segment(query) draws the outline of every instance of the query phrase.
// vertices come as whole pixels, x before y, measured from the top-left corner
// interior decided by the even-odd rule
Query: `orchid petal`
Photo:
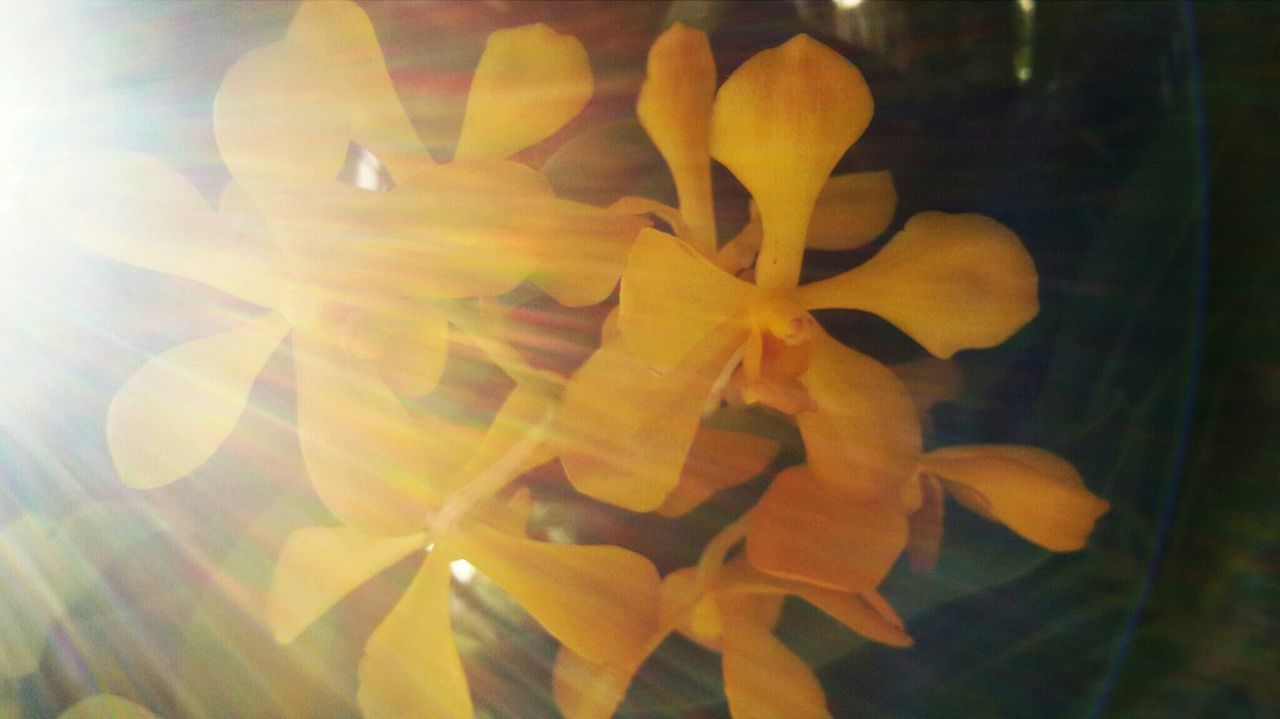
[[[235,233],[183,175],[156,158],[137,153],[100,152],[58,165],[35,189],[35,202],[50,223],[67,237],[91,252],[139,267],[195,280],[266,308],[276,305],[284,262],[269,242]]]
[[[640,231],[631,250],[622,279],[619,316],[619,327],[628,347],[638,356],[662,369],[669,368],[679,362],[705,337],[746,310],[754,294],[754,288],[720,269],[691,245],[656,230],[645,229]]]
[[[657,510],[678,482],[706,402],[716,380],[739,346],[745,332],[729,327],[716,332],[689,354],[685,361],[661,375],[656,375],[620,344],[609,345],[596,352],[569,381],[557,419],[562,461],[571,484],[586,495],[638,512]]]
[[[441,497],[424,477],[429,462],[424,442],[407,410],[384,383],[373,362],[355,359],[310,333],[298,331],[294,336],[294,357],[297,379],[298,429],[302,452],[313,487],[328,507],[342,522],[374,533],[405,534],[421,530]]]
[[[533,227],[545,229],[547,220],[537,213],[547,213],[552,192],[540,175],[527,167],[509,162],[478,161],[438,166],[421,172],[387,193],[360,192],[356,197],[362,202],[351,209],[351,224],[359,226],[360,241],[339,247],[337,264],[343,268],[343,279],[366,291],[371,289],[395,297],[457,298],[500,295],[516,287],[535,269],[537,237],[524,229],[525,223],[537,220]]]
[[[841,344],[820,329],[814,328],[808,369],[799,379],[817,406],[817,410],[800,412],[796,418],[805,443],[808,464],[820,481],[861,496],[876,496],[904,482],[911,475],[921,448],[920,426],[915,408],[905,387],[885,366]]]
[[[437,385],[443,373],[448,354],[449,342],[449,324],[443,316],[427,310],[421,310],[411,316],[402,316],[378,361],[380,375],[391,390],[401,397],[420,397],[429,394]]]
[[[758,569],[774,576],[806,582],[827,588],[857,592],[872,591],[889,571],[906,545],[908,521],[895,493],[867,500],[835,492],[816,480],[808,467],[793,467],[778,474],[753,511],[746,544],[747,559]]]
[[[452,631],[449,605],[450,583],[450,558],[437,551],[429,556],[402,598],[370,637],[359,667],[358,704],[367,719],[398,719],[402,717],[442,717],[469,719],[474,713],[467,681]]]
[[[1008,445],[966,445],[946,448],[927,453],[921,462],[920,471],[943,478],[947,491],[964,505],[1005,524],[1024,538],[1053,551],[1073,551],[1083,548],[1098,518],[1109,509],[1109,503],[1091,493],[1086,487],[1079,473],[1069,462],[1050,452],[1032,447]]]
[[[750,606],[761,598],[743,594],[726,602],[723,647],[723,666],[725,690],[731,715],[736,719],[818,719],[830,717],[824,692],[812,670],[771,632],[771,626],[760,624]]]
[[[998,222],[981,215],[928,212],[913,216],[896,236],[866,263],[836,277],[800,288],[800,299],[806,308],[849,308],[873,312],[892,322],[937,357],[948,358],[958,350],[990,347],[999,344],[1032,319],[1038,313],[1037,276],[1033,262],[1016,235]]]
[[[509,536],[480,525],[472,525],[450,540],[460,553],[526,609],[553,636],[575,652],[592,661],[620,665],[633,661],[647,651],[649,639],[656,632],[660,578],[652,563],[640,555],[620,547],[560,545]]]
[[[851,593],[819,587],[805,582],[780,579],[764,573],[753,567],[747,562],[736,559],[727,564],[721,576],[721,583],[725,591],[765,594],[788,594],[798,596],[826,613],[852,630],[872,640],[892,646],[909,647],[914,641],[904,631],[902,621],[884,599],[875,592]]]
[[[640,230],[649,224],[646,219],[564,200],[549,200],[521,218],[521,230],[533,238],[538,268],[530,280],[566,307],[582,307],[601,303],[609,297],[616,288],[633,241]]]
[[[323,59],[349,109],[351,121],[351,139],[372,152],[391,172],[396,181],[404,180],[418,169],[433,164],[405,111],[390,77],[374,28],[368,17],[357,4],[348,0],[307,1],[300,6],[288,30],[288,40],[316,51]]]
[[[703,427],[699,427],[689,451],[679,482],[657,512],[665,517],[678,517],[696,508],[718,491],[741,484],[761,474],[775,458],[780,446],[777,441],[749,433]]]
[[[878,171],[837,175],[830,178],[820,192],[810,221],[806,242],[806,248],[820,250],[849,250],[864,246],[885,232],[893,219],[897,197],[890,171]]]
[[[819,193],[810,221],[805,244],[806,249],[825,250],[850,250],[864,246],[885,232],[893,218],[897,202],[896,190],[889,171],[837,175],[830,178]],[[753,244],[758,248],[762,232],[758,205],[753,201],[750,207],[750,219],[737,238],[745,244]]]
[[[151,359],[122,387],[109,406],[106,424],[109,448],[121,479],[130,486],[142,489],[157,488],[188,475],[211,457],[235,428],[245,408],[253,385],[263,367],[290,330],[288,324],[277,313],[268,313],[229,331],[173,348]]]
[[[834,166],[869,124],[873,107],[870,93],[860,72],[836,52],[803,34],[778,47],[760,52],[739,67],[720,88],[715,99],[711,129],[711,155],[729,168],[759,204],[763,225],[763,241],[756,267],[757,284],[766,289],[785,289],[797,286],[807,230],[814,205]]]
[[[553,669],[552,680],[553,696],[559,709],[566,719],[610,719],[624,699],[637,668],[634,663],[623,666],[613,664],[593,662],[562,646],[557,654]]]
[[[688,241],[706,257],[715,252],[717,239],[712,194],[709,137],[712,103],[715,91],[716,68],[706,34],[677,23],[658,37],[649,51],[646,77],[639,94],[636,115],[669,166],[676,185],[681,214],[690,229]]]
[[[314,526],[294,530],[287,539],[278,561],[265,602],[265,620],[279,643],[289,643],[354,589],[402,558],[425,546],[426,535],[422,533],[395,537],[369,535],[353,528],[337,526]]]
[[[539,23],[495,31],[489,37],[472,82],[462,129],[454,159],[483,157],[499,159],[508,157],[549,137],[570,121],[585,107],[593,92],[593,79],[586,50],[575,37],[558,33],[544,24]]]
[[[226,75],[214,101],[214,126],[219,150],[232,175],[255,196],[281,188],[313,185],[335,180],[346,159],[350,138],[350,119],[342,89],[319,53],[312,49],[290,42],[279,42],[245,53]]]

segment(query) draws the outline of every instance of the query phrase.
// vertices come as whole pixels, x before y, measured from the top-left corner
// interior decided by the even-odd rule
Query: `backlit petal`
[[[638,512],[657,510],[678,481],[707,400],[716,380],[741,343],[743,332],[728,328],[711,336],[681,363],[660,376],[652,371],[620,344],[609,345],[596,352],[570,380],[556,421],[562,461],[571,484],[586,495]]]
[[[778,47],[758,53],[737,69],[716,94],[711,127],[711,146],[713,157],[728,167],[758,203],[763,225],[763,241],[756,268],[757,282],[767,290],[796,287],[812,209],[836,162],[859,137],[870,121],[873,106],[870,93],[860,72],[836,52],[803,34]]]
[[[443,373],[449,345],[449,326],[444,317],[424,309],[412,315],[401,315],[389,329],[391,335],[386,344],[384,353],[378,358],[379,372],[389,388],[401,397],[419,397],[430,393],[437,385]]]
[[[508,535],[474,524],[450,541],[464,557],[524,607],[553,636],[575,652],[592,661],[622,665],[646,653],[650,638],[657,629],[660,579],[652,563],[641,555],[615,546],[586,546],[551,544]]]
[[[826,707],[825,695],[812,670],[797,656],[772,634],[771,627],[758,622],[749,608],[749,603],[760,598],[744,596],[736,599],[726,610],[723,646],[723,666],[725,690],[731,715],[736,719],[819,719],[831,716]]]
[[[325,63],[349,109],[351,125],[351,139],[369,150],[386,165],[397,181],[405,179],[417,169],[432,162],[405,111],[390,78],[372,23],[356,3],[345,0],[309,0],[300,6],[288,30],[288,40],[315,50]]]
[[[796,418],[804,441],[809,465],[819,480],[861,496],[876,496],[905,482],[912,473],[922,447],[917,413],[907,390],[891,371],[876,361],[841,344],[818,328],[814,328],[809,368],[799,379],[817,406],[817,410],[800,412]]]
[[[505,158],[549,137],[575,117],[585,106],[593,93],[593,80],[587,53],[577,38],[559,33],[540,23],[495,31],[490,35],[471,84],[463,126],[454,159],[481,157]]]
[[[294,332],[294,357],[297,377],[298,429],[302,452],[312,484],[320,497],[341,521],[374,533],[410,533],[421,530],[441,497],[424,475],[429,463],[424,442],[406,408],[380,378],[375,362],[353,359],[307,332]]]
[[[681,360],[705,337],[746,310],[754,293],[753,287],[721,270],[692,246],[657,230],[643,229],[635,240],[622,279],[619,316],[619,326],[627,346],[638,356],[661,368],[671,367]]]
[[[847,250],[863,246],[885,232],[893,219],[897,197],[891,173],[886,171],[838,175],[831,177],[823,187],[818,197],[809,226],[806,242],[806,248],[822,250]]]
[[[807,467],[795,467],[784,471],[776,477],[753,511],[746,546],[748,559],[757,568],[772,575],[845,591],[861,592],[873,590],[888,572],[906,545],[908,521],[895,492],[877,498],[863,499],[836,492],[816,480]]]
[[[1038,311],[1037,276],[1034,264],[1016,235],[998,222],[981,215],[928,212],[913,216],[896,236],[867,262],[842,275],[800,288],[800,298],[806,308],[848,308],[869,311],[888,319],[937,357],[948,358],[958,350],[990,347],[999,344],[1032,319]]]
[[[1069,462],[1050,452],[1032,447],[1008,445],[968,445],[945,448],[928,453],[921,462],[921,471],[941,478],[949,492],[961,503],[1001,522],[1028,540],[1053,551],[1074,551],[1084,546],[1098,518],[1108,510],[1109,503],[1091,493],[1085,486],[1080,474]]]
[[[350,209],[352,224],[358,225],[359,240],[335,249],[344,280],[365,291],[372,290],[398,297],[473,297],[503,294],[520,284],[536,267],[535,249],[541,237],[525,230],[525,223],[545,230],[548,221],[540,214],[550,211],[551,191],[539,174],[525,166],[509,162],[478,161],[437,166],[418,174],[386,193],[361,192],[356,198],[361,202]]]
[[[715,62],[705,33],[676,23],[658,38],[649,51],[646,77],[639,94],[637,112],[640,121],[667,163],[675,181],[682,216],[690,231],[688,241],[703,254],[708,256],[716,250],[716,234],[711,181],[709,132],[716,77]]]
[[[917,360],[893,365],[889,368],[903,382],[922,417],[936,404],[957,399],[963,391],[964,379],[956,360],[942,360],[929,355]]]
[[[50,223],[71,240],[92,252],[136,266],[195,280],[267,308],[275,305],[283,270],[282,260],[269,242],[234,232],[182,174],[158,159],[138,153],[99,152],[58,165],[35,189],[35,202]]]
[[[562,304],[569,307],[580,307],[597,304],[608,298],[617,286],[629,251],[638,232],[650,224],[646,219],[564,200],[549,199],[521,218],[521,231],[527,233],[533,241],[537,267],[530,280]]]
[[[288,325],[277,313],[269,313],[224,333],[184,344],[154,357],[132,376],[111,402],[107,416],[108,445],[122,481],[135,488],[155,488],[186,476],[211,457],[236,426],[249,398],[250,391],[263,367],[289,331]]]
[[[679,483],[657,511],[664,516],[677,517],[694,509],[720,490],[739,485],[761,474],[777,454],[780,444],[775,440],[744,432],[700,427],[697,431],[685,463]]]
[[[341,87],[318,51],[294,43],[279,42],[245,53],[225,76],[214,101],[214,125],[219,151],[234,177],[255,195],[281,187],[304,186],[335,180],[345,161],[350,141],[350,116]]]
[[[592,662],[562,646],[557,654],[553,670],[552,681],[553,695],[558,707],[566,719],[611,719],[624,698],[637,668],[634,662],[624,666]]]
[[[265,619],[278,642],[289,643],[353,590],[392,564],[425,545],[425,534],[418,534],[393,537],[369,535],[352,528],[337,526],[314,526],[295,530],[287,539],[276,566],[265,604]]]
[[[400,601],[369,638],[359,669],[358,704],[367,719],[399,719],[403,717],[444,717],[468,719],[474,715],[467,681],[452,633],[449,602],[451,558],[436,552],[428,558]]]
[[[893,646],[910,646],[913,642],[904,630],[902,621],[882,597],[873,591],[863,594],[827,589],[804,582],[780,579],[762,572],[743,561],[731,561],[721,576],[722,591],[769,594],[790,594],[803,598],[852,630],[870,639]]]

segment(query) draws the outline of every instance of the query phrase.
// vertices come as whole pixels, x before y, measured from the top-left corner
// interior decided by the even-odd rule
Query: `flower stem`
[[[696,580],[699,594],[703,592],[715,578],[723,564],[726,556],[731,548],[746,537],[749,526],[750,511],[748,511],[725,527],[710,540],[705,547],[699,559],[697,566],[697,576]]]
[[[554,413],[549,407],[540,419],[512,446],[499,458],[479,471],[448,498],[432,525],[431,536],[436,541],[451,534],[478,504],[493,497],[519,476],[518,471],[526,461],[545,441]]]

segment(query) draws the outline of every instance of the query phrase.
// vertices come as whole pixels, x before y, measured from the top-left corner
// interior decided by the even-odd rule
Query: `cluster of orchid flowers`
[[[912,641],[878,586],[902,555],[927,568],[939,553],[944,494],[1051,551],[1078,550],[1106,508],[1066,460],[1032,447],[976,445],[923,450],[921,409],[898,373],[826,334],[811,310],[858,309],[886,318],[938,358],[1003,342],[1038,313],[1036,270],[1016,235],[987,216],[926,212],[913,217],[867,261],[831,279],[799,285],[804,251],[862,248],[881,236],[893,221],[896,196],[889,173],[830,174],[872,119],[872,99],[861,73],[839,54],[804,35],[746,60],[720,87],[707,35],[676,23],[653,44],[637,107],[639,120],[671,170],[679,207],[631,196],[603,208],[559,198],[539,171],[508,158],[552,136],[584,108],[594,89],[586,50],[576,39],[535,24],[492,33],[474,76],[453,161],[439,165],[427,152],[398,99],[371,23],[353,2],[304,2],[282,40],[241,57],[222,82],[213,108],[217,145],[232,178],[215,210],[178,171],[149,156],[104,151],[57,168],[37,189],[50,221],[76,243],[109,258],[201,282],[258,309],[236,328],[168,350],[147,362],[114,397],[107,418],[108,443],[120,477],[130,486],[152,489],[185,477],[209,459],[237,426],[259,373],[286,338],[291,343],[297,401],[296,431],[311,484],[338,523],[297,529],[284,545],[260,616],[280,642],[291,642],[359,585],[413,553],[424,557],[415,579],[368,641],[359,670],[358,704],[367,717],[471,717],[474,706],[450,623],[451,563],[464,559],[524,607],[562,646],[554,668],[555,702],[570,719],[612,716],[645,659],[673,632],[721,654],[729,711],[737,718],[830,716],[822,689],[810,667],[773,634],[785,596],[799,597],[870,640],[903,647]],[[626,510],[680,517],[723,490],[760,476],[776,461],[778,441],[706,421],[724,406],[757,408],[795,423],[803,440],[804,463],[778,471],[755,504],[707,543],[697,564],[661,576],[650,558],[619,546],[563,543],[532,538],[526,528],[536,500],[517,480],[540,465],[557,460],[578,493]],[[510,341],[514,320],[503,298],[519,287],[536,288],[568,308],[615,302],[594,355],[569,376],[534,366]],[[480,421],[424,410],[412,401],[438,390],[451,347],[476,348],[511,379],[498,411]],[[752,196],[750,222],[728,242],[715,221],[711,161],[724,165]],[[370,187],[345,171],[353,152],[377,159],[383,178]]]

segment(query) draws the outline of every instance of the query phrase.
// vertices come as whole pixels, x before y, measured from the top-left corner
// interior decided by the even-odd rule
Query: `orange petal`
[[[647,652],[649,640],[657,629],[660,579],[651,561],[621,547],[560,545],[509,536],[480,525],[471,525],[449,540],[463,556],[522,605],[548,632],[573,651],[594,662],[625,665]]]
[[[439,501],[438,489],[429,484],[424,474],[429,464],[424,442],[406,408],[384,383],[373,362],[353,359],[308,333],[294,332],[294,356],[297,378],[298,428],[302,451],[313,486],[327,506],[341,521],[373,533],[404,534],[422,530]]]
[[[265,618],[277,641],[283,643],[291,642],[309,626],[353,590],[392,564],[425,545],[426,535],[422,533],[395,537],[369,535],[352,528],[337,526],[314,526],[294,530],[287,539],[276,566],[265,602]]]
[[[712,102],[715,92],[716,68],[706,34],[677,22],[658,38],[649,51],[646,77],[639,94],[637,109],[639,120],[667,163],[675,181],[682,216],[689,229],[688,241],[706,257],[715,252],[717,241],[711,182],[709,136]]]
[[[876,361],[842,345],[819,328],[814,327],[809,368],[800,380],[817,406],[817,410],[800,412],[796,417],[805,445],[808,462],[814,475],[841,490],[865,497],[873,497],[900,485],[911,475],[920,452],[921,440],[918,416],[909,394],[892,372]]]
[[[405,179],[417,169],[433,164],[405,111],[391,80],[372,24],[360,6],[349,0],[310,0],[301,4],[288,30],[288,41],[313,49],[320,55],[347,105],[351,124],[351,139],[369,150],[385,164],[397,181]]]
[[[633,663],[625,666],[592,662],[562,646],[557,654],[553,669],[552,684],[553,696],[559,709],[566,719],[611,719],[623,700],[638,666]]]
[[[777,441],[749,433],[703,427],[698,427],[684,466],[679,483],[657,511],[663,516],[672,517],[680,516],[699,506],[717,491],[738,485],[760,475],[776,456],[779,448]]]
[[[801,585],[795,593],[850,629],[867,638],[890,646],[901,647],[911,646],[913,641],[903,628],[901,620],[895,615],[886,616],[876,604],[861,594],[840,592],[832,590]]]
[[[890,368],[908,390],[919,413],[923,416],[936,404],[957,399],[963,391],[964,381],[961,371],[955,360],[942,360],[935,357],[927,356],[917,360],[893,365]]]
[[[640,513],[657,509],[676,485],[701,418],[706,400],[722,370],[741,344],[743,332],[726,327],[697,347],[681,364],[658,376],[620,344],[608,345],[600,349],[570,378],[557,419],[557,440],[561,449],[561,458],[570,481],[581,493]]]
[[[318,51],[290,42],[279,42],[251,51],[240,58],[224,78],[214,102],[214,126],[219,150],[232,175],[255,195],[280,188],[314,185],[335,180],[346,159],[350,138],[350,116],[342,88]]]
[[[516,163],[481,161],[438,166],[419,173],[387,193],[359,192],[349,210],[351,224],[358,226],[358,242],[347,243],[336,249],[343,280],[363,289],[399,297],[477,297],[504,294],[520,284],[536,268],[535,251],[539,236],[524,229],[526,222],[544,230],[553,220],[542,214],[557,208],[547,203],[552,191],[535,171]]]
[[[948,491],[962,504],[1001,522],[1026,539],[1053,551],[1075,551],[1085,545],[1097,519],[1109,509],[1109,503],[1089,492],[1077,470],[1068,462],[1055,454],[1033,447],[1006,445],[967,445],[941,449],[926,454],[920,465],[920,471],[942,478]]]
[[[928,211],[912,217],[898,234],[866,263],[844,274],[800,288],[800,299],[806,308],[849,308],[870,311],[891,321],[937,357],[948,358],[958,350],[990,347],[999,344],[1032,319],[1038,313],[1037,276],[1033,262],[1015,233],[992,219],[976,214],[952,215]]]
[[[178,346],[151,359],[124,385],[112,401],[107,413],[107,436],[111,454],[122,480],[131,487],[146,489],[162,486],[190,474],[216,452],[238,423],[253,385],[265,364],[290,330],[288,324],[276,313],[268,313],[227,332]]]
[[[905,633],[902,621],[882,597],[874,592],[860,594],[822,588],[803,582],[780,579],[761,572],[744,561],[736,560],[730,562],[721,576],[722,591],[730,593],[789,594],[803,598],[852,630],[870,639],[892,646],[910,646],[914,641]]]
[[[760,623],[749,605],[760,597],[743,596],[726,603],[723,651],[724,682],[730,713],[735,719],[811,719],[829,718],[824,691],[810,668],[796,655],[772,634],[771,626]]]
[[[829,588],[857,592],[873,590],[888,572],[906,545],[907,533],[906,517],[896,493],[868,500],[835,492],[816,480],[807,467],[793,467],[778,475],[752,512],[746,546],[747,557],[755,567],[774,576],[802,581]]]
[[[619,327],[628,347],[638,356],[662,368],[671,367],[681,360],[700,342],[715,330],[746,310],[754,293],[753,287],[721,270],[692,246],[657,230],[643,229],[635,240],[622,279],[619,316]]]
[[[195,280],[267,308],[275,305],[283,275],[282,259],[269,242],[236,233],[211,207],[185,177],[158,159],[138,153],[100,152],[58,165],[35,188],[34,201],[49,222],[69,239],[92,252],[139,267]]]
[[[402,717],[445,717],[467,719],[473,716],[473,708],[465,674],[452,633],[449,602],[450,582],[450,558],[434,551],[428,558],[400,601],[370,637],[359,667],[358,704],[367,719],[398,719]]]
[[[422,310],[411,316],[401,316],[398,323],[390,329],[393,333],[378,361],[380,374],[389,388],[401,397],[420,397],[428,394],[436,387],[443,373],[449,347],[449,326],[444,317],[428,310]]]
[[[584,108],[593,93],[593,80],[587,53],[577,38],[561,34],[540,23],[495,31],[489,36],[470,88],[463,125],[454,159],[482,157],[499,159],[508,157],[549,137],[564,126]]]
[[[638,232],[649,224],[646,219],[564,200],[550,200],[533,212],[526,213],[519,228],[533,239],[538,268],[530,280],[561,304],[570,307],[582,307],[601,303],[609,297],[617,286],[629,251]]]
[[[756,54],[733,73],[716,94],[711,127],[711,148],[713,157],[728,167],[758,203],[763,225],[763,241],[756,267],[757,284],[769,290],[796,287],[811,211],[835,164],[866,128],[872,115],[872,98],[860,72],[837,53],[805,35],[799,35],[779,47]]]
[[[806,248],[822,250],[848,250],[863,246],[883,234],[888,228],[893,218],[897,199],[895,188],[890,171],[879,171],[832,176],[823,187],[818,197],[809,226],[806,242]]]

